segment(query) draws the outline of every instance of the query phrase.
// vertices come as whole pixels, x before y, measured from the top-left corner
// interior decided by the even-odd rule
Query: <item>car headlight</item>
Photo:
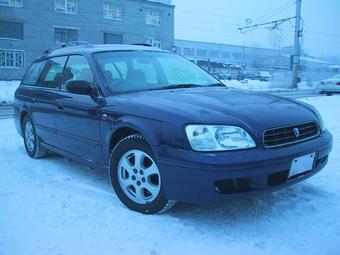
[[[185,128],[188,139],[193,150],[200,151],[222,151],[237,150],[251,148],[257,147],[254,141],[248,133],[242,128],[236,126],[222,125],[189,125]]]

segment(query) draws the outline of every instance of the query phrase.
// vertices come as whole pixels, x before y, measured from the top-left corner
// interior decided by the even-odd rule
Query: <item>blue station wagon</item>
[[[29,156],[33,158],[40,158],[52,151],[99,169],[108,171],[112,185],[119,199],[130,209],[147,214],[163,213],[177,202],[207,204],[254,195],[260,192],[275,190],[301,181],[312,176],[325,166],[332,148],[332,135],[325,129],[321,116],[315,108],[304,103],[271,95],[229,88],[188,60],[171,52],[140,45],[94,45],[83,43],[68,43],[46,51],[44,55],[33,62],[26,72],[20,85],[15,94],[15,122]]]

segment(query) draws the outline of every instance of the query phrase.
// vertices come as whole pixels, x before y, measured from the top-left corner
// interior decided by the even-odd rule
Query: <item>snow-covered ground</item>
[[[323,115],[325,123],[334,136],[334,149],[327,167],[321,172],[309,180],[284,190],[259,196],[252,199],[237,201],[211,206],[180,204],[164,215],[154,216],[146,216],[130,211],[122,206],[110,187],[106,173],[87,168],[56,155],[44,159],[36,160],[30,158],[26,155],[22,141],[15,131],[13,120],[0,120],[0,255],[27,254],[61,254],[65,255],[84,254],[201,254],[262,254],[284,254],[333,255],[340,254],[340,132],[338,113],[340,106],[340,97],[334,96],[302,99],[317,107]]]
[[[14,93],[20,83],[20,81],[0,81],[0,106],[3,105],[5,105],[13,103],[14,97]]]

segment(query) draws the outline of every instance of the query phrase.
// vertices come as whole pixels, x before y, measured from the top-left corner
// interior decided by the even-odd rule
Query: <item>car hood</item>
[[[117,110],[133,115],[172,123],[178,125],[184,125],[192,123],[201,124],[225,124],[241,126],[258,134],[262,134],[263,130],[270,128],[289,125],[317,120],[316,115],[313,110],[305,105],[294,100],[279,97],[267,94],[235,89],[219,88],[210,88],[175,89],[173,90],[160,90],[129,93],[108,98],[106,102]]]

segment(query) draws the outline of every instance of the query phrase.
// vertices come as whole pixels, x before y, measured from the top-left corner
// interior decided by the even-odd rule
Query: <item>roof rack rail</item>
[[[70,41],[72,42],[62,43],[57,43],[56,46],[50,48],[44,52],[44,55],[46,55],[54,51],[55,50],[64,48],[73,46],[82,45],[89,45],[89,43],[85,41]]]
[[[152,45],[145,43],[135,43],[131,45],[141,46],[152,47],[154,47]]]

